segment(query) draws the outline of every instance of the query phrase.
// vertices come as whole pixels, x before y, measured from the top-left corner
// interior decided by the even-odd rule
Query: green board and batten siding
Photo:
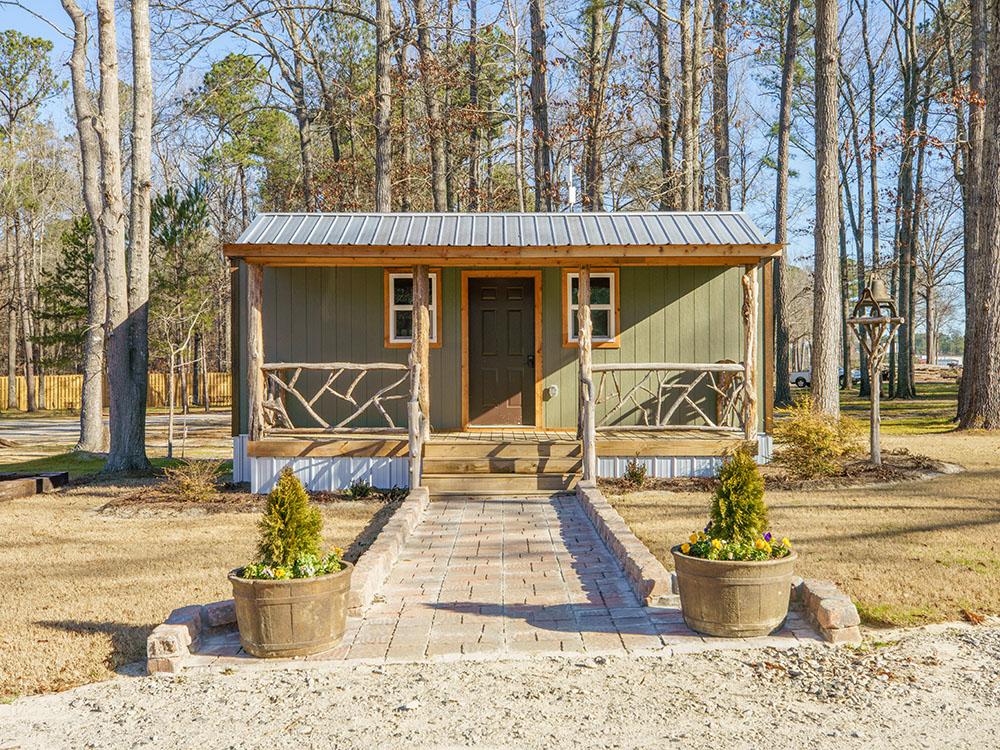
[[[594,362],[711,362],[742,359],[741,267],[653,266],[620,268],[620,348],[594,350]],[[384,347],[384,280],[381,268],[342,267],[265,268],[263,313],[266,362],[406,362],[408,350]],[[544,268],[542,278],[543,384],[558,386],[558,396],[543,401],[546,428],[574,427],[577,421],[576,349],[563,347],[562,271],[558,268]],[[437,430],[461,429],[461,268],[441,269],[442,346],[430,349],[432,425]],[[244,263],[239,263],[238,329],[233,339],[237,345],[239,430],[246,433],[246,355],[243,345],[246,315]],[[323,397],[323,416],[347,416],[343,402],[333,411],[334,397]],[[398,425],[405,427],[405,402],[399,399],[387,407]],[[381,427],[386,424],[374,409],[352,426]],[[297,426],[310,426],[299,410],[290,409]],[[763,350],[758,349],[759,374],[763,371]],[[379,376],[379,384],[389,384],[389,374]],[[762,377],[758,375],[758,391],[762,405]],[[623,424],[636,421],[633,415],[624,417]],[[763,342],[763,321],[757,340]],[[688,415],[692,424],[699,422],[695,415]],[[306,383],[319,384],[316,375]]]

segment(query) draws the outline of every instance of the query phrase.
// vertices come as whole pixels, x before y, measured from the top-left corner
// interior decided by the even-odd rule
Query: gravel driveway
[[[336,664],[280,670],[194,673],[173,677],[122,677],[55,695],[21,699],[0,709],[0,748],[359,748],[412,746],[541,747],[682,745],[686,748],[1000,747],[1000,625],[987,626],[934,626],[918,631],[883,633],[862,648],[816,646],[787,651],[710,652],[665,658],[634,657],[376,665]]]

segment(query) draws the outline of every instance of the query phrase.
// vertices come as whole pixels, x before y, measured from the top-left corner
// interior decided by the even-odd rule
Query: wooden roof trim
[[[675,258],[704,256],[717,257],[773,257],[781,254],[782,244],[738,244],[654,245],[638,246],[590,245],[498,247],[494,246],[379,246],[361,245],[254,244],[226,243],[223,253],[228,257],[256,258],[261,257],[337,258],[352,259],[363,257],[425,258],[435,262],[448,259],[491,259],[506,260],[516,258],[546,259],[561,258]]]

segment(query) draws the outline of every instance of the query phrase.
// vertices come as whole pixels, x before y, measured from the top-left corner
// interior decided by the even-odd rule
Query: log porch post
[[[408,432],[411,487],[419,486],[421,479],[423,445],[430,437],[429,373],[430,295],[429,273],[427,265],[418,265],[413,268],[413,326],[409,362],[411,381],[411,396],[408,411]]]
[[[757,265],[746,265],[741,280],[743,295],[742,313],[744,349],[744,388],[743,415],[745,440],[757,442],[757,435],[758,404],[757,399],[757,346],[759,303]]]
[[[578,279],[578,329],[579,374],[581,395],[580,434],[583,455],[582,466],[582,477],[584,481],[596,481],[597,475],[595,400],[592,365],[592,327],[590,297],[590,268],[585,266],[580,269]]]
[[[246,342],[247,352],[248,422],[248,440],[252,441],[259,440],[264,435],[264,419],[263,404],[265,386],[263,376],[264,350],[262,314],[263,286],[263,266],[255,263],[247,263],[247,303],[248,312]]]

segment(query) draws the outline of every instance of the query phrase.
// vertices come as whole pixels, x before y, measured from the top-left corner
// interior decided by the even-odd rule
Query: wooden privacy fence
[[[82,375],[75,374],[67,375],[44,375],[44,407],[49,410],[80,409],[81,403]],[[208,405],[215,407],[230,406],[232,397],[230,372],[208,372],[207,377]],[[148,407],[159,408],[167,406],[167,377],[165,373],[150,373],[147,391]],[[17,400],[13,407],[22,411],[27,409],[27,390],[24,376],[16,376]],[[8,399],[8,378],[0,375],[0,411],[13,408]],[[177,395],[175,404],[180,405],[181,383],[178,377],[174,388]],[[104,388],[104,405],[108,406],[108,389],[105,381]],[[193,403],[195,398],[189,382],[189,403]]]

